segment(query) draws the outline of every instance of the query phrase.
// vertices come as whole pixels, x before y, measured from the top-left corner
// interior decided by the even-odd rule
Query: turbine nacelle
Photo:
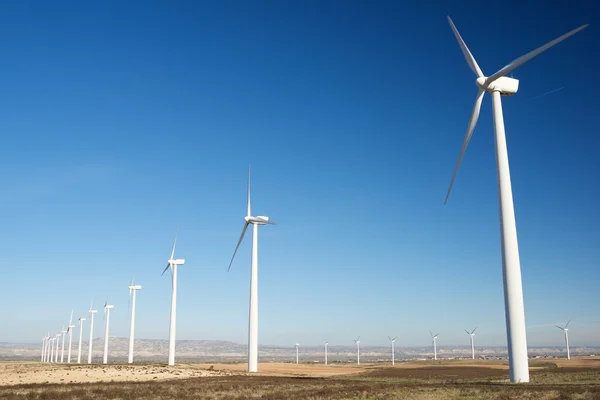
[[[184,265],[185,261],[185,259],[171,259],[167,262],[171,265]],[[141,286],[140,287],[141,289]]]
[[[107,309],[114,309],[115,306],[113,305],[105,305],[104,308]]]
[[[141,290],[142,286],[140,285],[131,285],[127,287],[131,290]]]
[[[502,95],[507,96],[511,96],[517,93],[519,84],[519,81],[516,79],[504,76],[498,78],[491,82],[486,84],[487,77],[482,76],[477,78],[476,83],[479,88],[490,93],[497,91]]]

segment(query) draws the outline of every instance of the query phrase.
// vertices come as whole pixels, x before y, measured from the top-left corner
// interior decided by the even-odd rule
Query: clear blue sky
[[[111,318],[111,335],[128,335],[128,284],[132,274],[143,288],[138,297],[137,338],[167,338],[170,302],[170,276],[159,276],[168,259],[176,227],[181,226],[176,256],[187,259],[179,274],[178,339],[221,339],[247,342],[250,241],[248,236],[229,274],[225,271],[244,222],[247,165],[253,165],[253,212],[271,217],[278,225],[259,229],[259,342],[263,344],[349,344],[359,335],[364,346],[387,343],[387,335],[399,335],[398,346],[429,344],[429,329],[440,333],[439,346],[469,344],[463,329],[478,326],[478,345],[505,345],[505,336],[496,176],[490,97],[484,100],[481,117],[447,206],[443,201],[478,89],[445,17],[450,14],[485,74],[491,74],[517,57],[584,23],[591,26],[514,71],[521,88],[516,96],[503,99],[523,276],[529,345],[562,344],[562,332],[552,326],[573,316],[571,338],[573,345],[600,345],[600,215],[598,211],[600,172],[598,121],[600,4],[563,1],[537,9],[536,2],[493,3],[432,1],[405,6],[403,2],[202,1],[0,2],[0,150],[0,206],[2,271],[0,341],[39,341],[45,331],[58,332],[74,308],[76,317],[85,313],[93,296],[99,309],[107,297],[116,306]],[[94,335],[102,336],[101,312]],[[548,96],[534,97],[562,87]]]

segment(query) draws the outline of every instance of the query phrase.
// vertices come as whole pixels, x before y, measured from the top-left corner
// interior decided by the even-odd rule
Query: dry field
[[[569,360],[531,360],[531,384],[513,385],[508,384],[507,362],[493,361],[448,360],[398,363],[393,367],[387,364],[350,365],[346,364],[318,365],[275,363],[263,363],[259,365],[260,373],[250,375],[245,372],[246,364],[182,364],[172,367],[160,364],[122,365],[53,365],[34,363],[0,362],[0,399],[59,399],[63,400],[128,399],[212,399],[216,400],[251,399],[385,399],[533,399],[537,400],[556,399],[600,399],[600,357]]]

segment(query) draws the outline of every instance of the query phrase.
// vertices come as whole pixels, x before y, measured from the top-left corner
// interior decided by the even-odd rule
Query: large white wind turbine
[[[473,110],[445,200],[445,204],[450,194],[456,175],[478,119],[482,102],[485,92],[491,93],[494,122],[496,149],[497,173],[499,192],[502,258],[506,322],[510,376],[511,383],[529,382],[529,374],[521,273],[509,165],[501,100],[501,96],[512,96],[518,91],[519,80],[505,76],[529,60],[588,26],[583,25],[536,49],[516,59],[489,77],[485,76],[457,30],[449,16],[449,23],[470,68],[477,76],[476,83],[478,90]]]
[[[49,331],[46,336],[46,345],[44,357],[44,362],[47,363],[49,362],[50,358],[49,359],[50,351],[50,336]]]
[[[388,338],[391,342],[392,360],[392,365],[395,365],[395,352],[394,345],[395,341],[397,338],[397,336],[396,336],[392,338],[389,335]]]
[[[563,330],[565,336],[565,340],[567,355],[567,357],[570,361],[570,353],[568,337],[568,326],[571,320],[570,318],[569,320],[564,327],[557,325],[555,326],[558,328],[562,330]]]
[[[107,364],[108,352],[109,331],[110,311],[112,309],[114,309],[114,305],[108,305],[107,301],[106,300],[104,308],[105,316],[105,330],[104,347],[103,364]]]
[[[184,265],[186,259],[174,259],[176,245],[178,232],[177,231],[172,249],[171,256],[166,267],[162,272],[161,276],[165,273],[167,269],[170,269],[172,280],[171,314],[170,317],[169,340],[169,344],[168,365],[174,365],[175,359],[176,322],[176,310],[177,288],[177,267],[180,265]]]
[[[51,345],[50,352],[50,363],[54,363],[54,351],[55,345],[54,347],[55,342],[55,338],[53,337],[51,337],[50,340]]]
[[[325,365],[329,364],[328,363],[328,342],[325,342],[324,346],[325,348]]]
[[[437,360],[437,339],[440,333],[433,335],[431,331],[428,332],[430,333],[432,340],[433,344],[434,356],[434,360]]]
[[[474,340],[475,333],[474,335],[474,333],[477,328],[477,327],[470,332],[465,329],[465,332],[469,335],[470,339],[471,348],[472,352],[472,359],[475,359]]]
[[[65,333],[67,333],[68,332],[64,329],[64,325],[61,331],[62,337],[61,353],[61,357],[60,362],[63,363],[64,361],[64,351],[65,337]]]
[[[68,328],[67,331],[69,334],[68,357],[67,355],[68,363],[72,362],[71,361],[72,339],[73,328],[75,327],[72,323],[73,309],[71,312]]]
[[[93,300],[92,299],[90,306],[90,308],[88,312],[90,316],[90,336],[88,350],[88,364],[91,364],[92,357],[93,339],[94,319],[94,314],[98,312],[97,311],[92,309],[93,304]]]
[[[296,354],[296,364],[299,364],[299,343],[297,343],[295,344]]]
[[[87,318],[80,317],[79,320],[79,339],[78,350],[77,363],[80,364],[81,362],[82,339],[83,331],[83,323],[86,319]]]
[[[359,366],[360,362],[360,335],[354,342],[356,343],[357,347],[357,363]]]
[[[135,322],[136,293],[136,291],[141,290],[142,286],[138,285],[134,285],[134,279],[133,277],[129,287],[128,285],[129,290],[129,294],[131,310],[130,331],[129,346],[129,350],[128,363],[133,363],[134,334]]]
[[[251,170],[249,166],[248,173],[247,200],[247,215],[244,219],[245,223],[240,237],[230,262],[228,269],[229,271],[238,249],[244,238],[248,225],[253,224],[253,229],[251,267],[249,311],[248,350],[248,372],[258,372],[258,326],[258,225],[276,224],[266,216],[252,216],[251,211],[250,178]]]

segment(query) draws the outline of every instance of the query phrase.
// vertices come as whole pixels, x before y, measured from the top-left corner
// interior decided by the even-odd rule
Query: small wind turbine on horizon
[[[328,365],[328,342],[326,342],[324,343],[325,351],[325,365]]]
[[[77,363],[80,364],[81,364],[81,356],[82,344],[83,326],[83,322],[87,319],[83,317],[79,317],[79,339],[78,350]]]
[[[129,346],[129,350],[128,363],[133,363],[134,336],[135,320],[136,295],[136,291],[141,290],[142,286],[138,285],[134,285],[134,280],[133,276],[130,285],[128,286],[129,290],[129,298],[131,309],[130,332]]]
[[[431,331],[428,332],[430,333],[432,340],[433,344],[434,356],[434,360],[437,360],[437,339],[440,333],[433,335]]]
[[[252,216],[251,211],[250,179],[251,169],[249,165],[248,172],[247,199],[247,216],[244,218],[245,222],[242,232],[232,257],[228,269],[228,273],[230,269],[236,254],[244,238],[247,229],[250,224],[253,224],[252,243],[250,290],[249,311],[248,346],[248,372],[258,372],[258,226],[268,224],[275,225],[275,222],[269,220],[269,216]]]
[[[64,361],[64,351],[65,337],[65,333],[67,333],[68,332],[64,329],[64,325],[62,329],[61,328],[62,340],[61,353],[61,357],[60,362],[63,363]]]
[[[475,357],[474,342],[474,338],[475,334],[474,333],[477,328],[477,327],[470,332],[465,329],[465,332],[469,335],[472,352],[472,358],[474,361]]]
[[[105,330],[104,347],[103,364],[107,364],[108,350],[109,332],[110,310],[114,309],[114,305],[108,305],[107,299],[104,306],[105,324]]]
[[[357,347],[357,365],[360,365],[360,335],[354,342],[356,343]]]
[[[68,354],[68,358],[67,356],[68,363],[71,363],[72,340],[72,331],[75,326],[72,323],[73,310],[72,309],[69,321],[69,323],[67,331],[69,334],[69,339]]]
[[[297,343],[295,344],[296,354],[296,364],[299,364],[299,343]]]
[[[395,352],[394,345],[395,341],[397,338],[397,336],[396,336],[393,338],[392,339],[389,335],[388,338],[391,342],[392,360],[392,365],[395,365]]]
[[[88,350],[88,364],[91,364],[92,358],[93,339],[94,319],[94,314],[97,313],[97,310],[93,310],[93,299],[92,299],[88,313],[90,316],[90,336]]]
[[[177,289],[177,267],[180,265],[184,265],[186,259],[174,259],[176,243],[177,242],[178,230],[177,230],[172,250],[171,256],[166,267],[162,272],[161,276],[165,273],[167,269],[170,269],[172,280],[171,312],[170,316],[169,339],[169,344],[168,365],[173,366],[175,362],[175,351],[176,329],[176,311]]]
[[[477,76],[476,83],[478,90],[475,103],[445,200],[446,204],[460,165],[478,120],[483,97],[486,92],[491,93],[495,136],[497,175],[499,193],[499,201],[503,279],[510,379],[512,383],[529,383],[529,373],[522,282],[515,217],[504,123],[501,96],[511,96],[518,92],[519,80],[506,76],[523,64],[551,47],[568,38],[589,25],[583,25],[516,59],[489,77],[485,76],[448,15],[448,21],[470,68]]]
[[[572,318],[571,317],[564,327],[557,325],[555,326],[558,328],[562,330],[563,330],[565,337],[565,341],[567,354],[567,358],[570,360],[571,359],[570,354],[569,344],[568,337],[568,326]]]

